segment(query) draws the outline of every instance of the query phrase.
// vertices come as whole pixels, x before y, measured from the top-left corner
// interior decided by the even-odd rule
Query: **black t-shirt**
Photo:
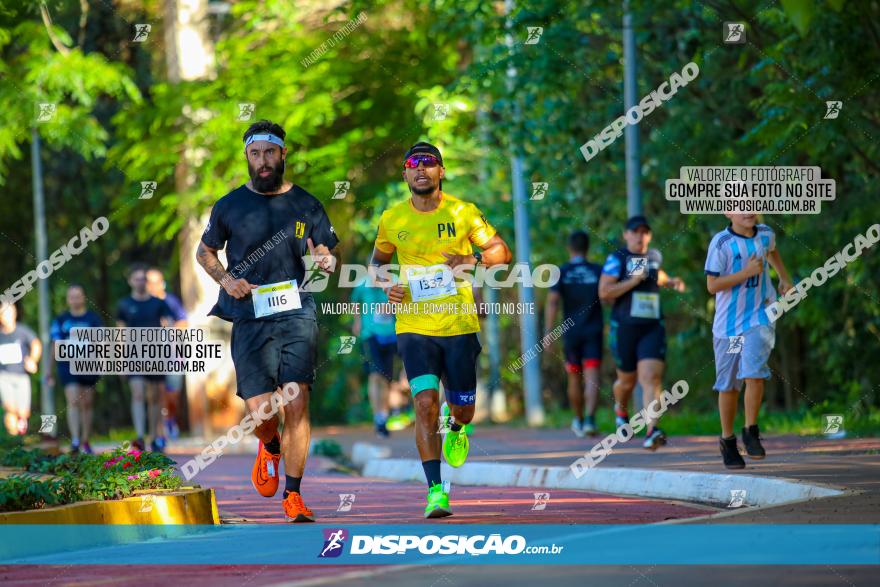
[[[151,296],[145,300],[139,301],[130,296],[120,300],[117,309],[117,319],[125,323],[125,327],[162,327],[161,318],[166,317],[173,321],[175,316],[164,300]]]
[[[660,252],[655,249],[650,249],[644,254],[632,253],[624,247],[612,253],[608,257],[602,269],[602,273],[615,277],[620,281],[626,280],[638,270],[648,271],[648,278],[615,300],[612,311],[612,318],[619,323],[634,324],[649,324],[656,323],[663,315],[659,303],[659,291],[658,278],[662,260]],[[650,318],[633,316],[633,297],[638,294],[643,300],[647,296],[643,295],[656,296],[657,312],[657,318]]]
[[[559,293],[563,302],[564,317],[573,319],[574,325],[565,333],[580,334],[592,334],[603,331],[603,315],[598,293],[598,286],[601,270],[599,265],[580,259],[576,259],[563,264],[560,268],[560,280],[550,288]]]
[[[28,374],[24,367],[24,358],[30,355],[31,347],[32,342],[37,338],[34,332],[28,327],[19,323],[11,333],[5,333],[0,329],[0,372],[23,374]]]
[[[99,327],[103,326],[101,318],[94,311],[88,310],[80,316],[74,316],[69,310],[55,318],[51,324],[50,329],[50,338],[52,341],[61,340],[69,340],[72,328],[78,328]]]
[[[301,288],[306,270],[302,256],[309,254],[307,239],[311,238],[314,246],[324,245],[331,249],[338,243],[338,238],[320,201],[299,186],[294,185],[286,192],[272,196],[260,194],[242,186],[218,200],[212,209],[209,222],[202,236],[204,244],[215,249],[226,249],[228,272],[236,279],[243,278],[253,285],[266,285],[295,279]],[[221,287],[217,304],[208,313],[229,321],[254,318],[252,295],[236,300]],[[315,304],[310,293],[300,291],[301,308],[277,313],[264,318],[274,319],[290,315],[316,316]]]

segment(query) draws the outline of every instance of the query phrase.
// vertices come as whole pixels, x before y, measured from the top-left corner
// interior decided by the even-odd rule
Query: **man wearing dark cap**
[[[254,432],[260,441],[251,479],[254,487],[263,497],[274,497],[279,485],[279,462],[284,456],[286,480],[282,505],[289,522],[314,522],[314,514],[302,501],[300,487],[310,440],[309,397],[315,374],[317,330],[315,303],[310,293],[302,290],[306,269],[303,257],[310,254],[320,269],[330,272],[334,265],[331,251],[339,241],[321,202],[302,188],[284,179],[286,151],[284,128],[265,119],[250,126],[243,137],[250,181],[215,202],[196,257],[208,274],[221,285],[218,301],[210,313],[232,323],[232,357],[236,372],[237,393],[246,403],[248,412],[262,417]],[[278,404],[284,407],[283,432],[279,437]],[[223,266],[216,253],[225,247],[229,270]]]
[[[416,411],[416,442],[429,488],[425,518],[438,518],[450,515],[448,485],[442,483],[440,472],[441,445],[438,422],[440,415],[439,384],[443,380],[449,429],[442,444],[442,451],[449,466],[459,467],[466,461],[469,445],[464,426],[473,419],[476,391],[476,361],[481,348],[477,335],[480,329],[477,312],[465,310],[475,308],[471,282],[454,279],[452,269],[509,263],[511,251],[476,206],[442,191],[445,170],[440,150],[428,143],[420,142],[412,146],[403,157],[403,175],[412,197],[385,210],[380,220],[373,255],[373,265],[388,265],[396,251],[400,268],[399,284],[384,283],[390,303],[396,304],[396,328],[398,347],[410,384]]]
[[[618,427],[629,421],[627,407],[637,380],[643,390],[643,405],[648,406],[653,400],[661,398],[662,378],[665,366],[666,334],[660,304],[659,288],[664,287],[681,292],[686,288],[682,279],[670,277],[661,269],[662,258],[658,250],[648,248],[652,235],[650,227],[644,216],[633,216],[627,221],[623,235],[626,246],[609,255],[603,267],[599,285],[599,295],[602,300],[613,304],[609,342],[617,367],[617,376],[613,389],[615,400],[616,423]],[[643,447],[652,451],[666,443],[666,436],[657,425],[657,421],[648,417],[646,421],[646,437]]]

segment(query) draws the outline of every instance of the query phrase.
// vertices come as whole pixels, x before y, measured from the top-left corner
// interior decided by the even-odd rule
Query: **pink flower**
[[[149,475],[152,479],[153,478],[157,477],[162,474],[160,469],[154,469],[149,471]]]
[[[102,465],[106,468],[108,468],[113,465],[113,461],[107,461]]]
[[[134,480],[138,479],[138,475],[130,475],[126,478],[129,480]]]

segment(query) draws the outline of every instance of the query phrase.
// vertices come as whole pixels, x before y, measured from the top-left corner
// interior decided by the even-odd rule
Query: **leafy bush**
[[[336,440],[327,439],[323,439],[314,443],[312,449],[312,453],[316,455],[320,455],[332,458],[338,457],[343,454],[342,448]]]
[[[63,494],[62,481],[58,480],[41,481],[36,476],[28,474],[21,474],[4,479],[0,479],[0,511],[17,511],[42,508],[59,504]]]
[[[55,479],[41,480],[34,475],[17,475],[0,481],[0,511],[17,511],[71,503],[79,501],[119,499],[130,496],[137,490],[164,489],[178,489],[181,485],[181,481],[174,471],[174,461],[162,454],[120,448],[110,452],[98,455],[83,454],[51,456],[39,450],[28,451],[19,447],[2,453],[0,460],[1,465],[25,468],[28,472],[52,475]]]

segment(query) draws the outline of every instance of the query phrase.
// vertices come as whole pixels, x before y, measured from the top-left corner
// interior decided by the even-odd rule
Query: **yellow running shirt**
[[[486,244],[496,233],[477,207],[441,191],[441,199],[437,209],[428,212],[417,211],[410,198],[386,210],[381,216],[374,248],[385,253],[397,252],[397,261],[400,266],[400,284],[404,286],[404,298],[396,313],[396,332],[440,336],[449,336],[480,332],[479,321],[475,310],[471,283],[459,279],[454,286],[447,280],[444,285],[437,285],[441,280],[436,279],[441,269],[437,267],[448,261],[442,254],[470,255],[473,251],[472,244],[480,247]],[[422,299],[413,303],[413,292]],[[410,285],[411,278],[420,282]]]

